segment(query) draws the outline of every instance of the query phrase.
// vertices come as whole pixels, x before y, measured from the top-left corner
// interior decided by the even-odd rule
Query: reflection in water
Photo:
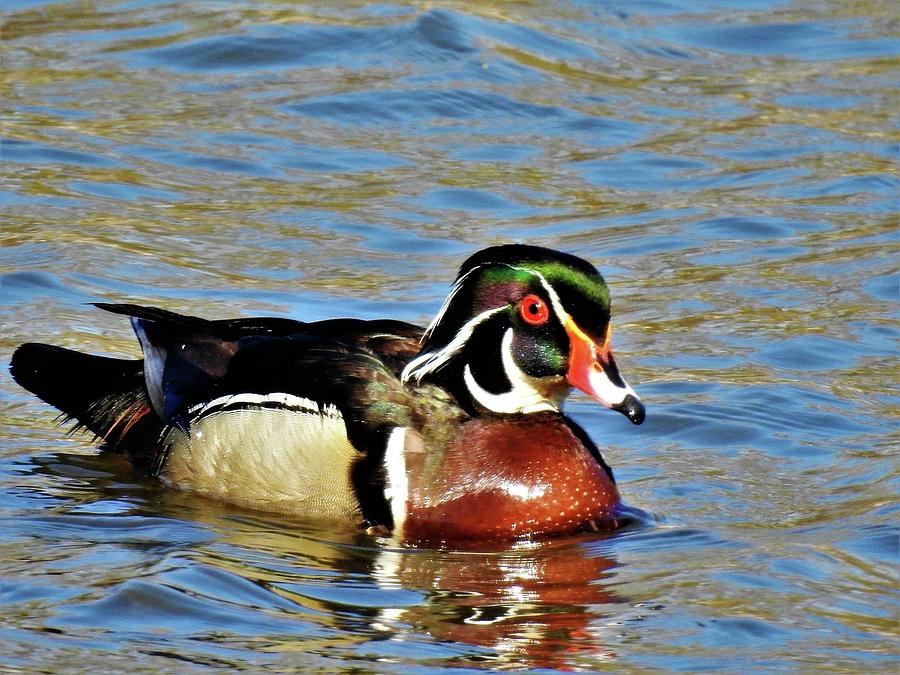
[[[559,667],[576,652],[604,656],[602,645],[590,631],[604,617],[595,606],[618,601],[600,582],[615,565],[612,561],[575,544],[555,545],[548,544],[491,554],[479,553],[451,553],[384,551],[378,556],[375,578],[388,587],[401,587],[405,584],[430,589],[425,604],[389,613],[385,618],[395,625],[401,624],[425,631],[435,639],[489,647],[503,657],[533,667]]]
[[[604,584],[616,566],[613,560],[593,550],[590,539],[524,544],[488,552],[425,550],[378,546],[370,539],[351,531],[337,532],[305,527],[299,532],[294,524],[242,518],[222,520],[211,516],[207,522],[221,534],[220,544],[243,549],[241,560],[254,559],[255,566],[234,565],[234,551],[226,556],[204,554],[202,561],[250,579],[312,613],[328,627],[341,630],[342,639],[363,642],[380,636],[398,642],[441,641],[490,648],[478,658],[505,661],[533,667],[560,667],[579,654],[607,657],[598,628],[605,620],[601,606],[624,602]],[[264,537],[260,536],[263,523],[268,526]]]
[[[65,536],[74,542],[84,538],[140,546],[144,553],[167,562],[140,566],[144,571],[133,577],[125,571],[99,582],[107,588],[107,600],[80,602],[68,610],[68,619],[89,626],[118,626],[191,612],[199,626],[225,612],[266,610],[269,619],[255,621],[270,649],[308,651],[337,644],[360,646],[374,639],[401,643],[452,642],[489,650],[465,654],[465,659],[558,669],[577,657],[606,658],[614,654],[604,647],[605,606],[627,602],[608,587],[617,565],[609,553],[599,552],[602,542],[618,535],[593,535],[540,542],[526,542],[485,551],[411,549],[376,540],[342,524],[296,522],[271,514],[254,514],[191,494],[165,490],[152,481],[129,482],[136,477],[120,456],[59,454],[35,461],[31,473],[54,477],[50,484],[69,497],[66,508],[55,516],[34,518],[23,530],[41,536]],[[272,618],[276,615],[328,630],[317,637],[306,627],[300,641]],[[157,579],[167,590],[160,595],[138,579]],[[239,622],[228,630],[246,630]],[[197,565],[203,573],[189,573]]]

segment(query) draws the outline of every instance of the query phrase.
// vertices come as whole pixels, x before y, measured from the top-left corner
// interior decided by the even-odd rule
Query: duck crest
[[[427,329],[395,320],[336,319],[309,323],[276,317],[211,321],[139,305],[98,304],[99,309],[130,316],[144,359],[128,360],[93,356],[42,344],[23,345],[14,353],[10,368],[14,379],[101,439],[107,448],[127,454],[134,464],[172,486],[252,508],[348,521],[416,543],[505,539],[616,527],[621,500],[611,471],[585,432],[559,411],[572,386],[640,425],[644,406],[619,373],[611,348],[609,293],[602,276],[589,263],[574,256],[534,246],[506,245],[481,250],[464,262],[442,306]]]

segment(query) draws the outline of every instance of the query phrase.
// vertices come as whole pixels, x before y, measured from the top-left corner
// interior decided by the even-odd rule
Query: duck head
[[[465,261],[443,306],[423,336],[421,351],[403,370],[402,379],[407,382],[432,382],[450,391],[464,408],[474,413],[484,411],[505,414],[557,411],[572,387],[578,388],[606,407],[625,413],[634,424],[641,424],[645,415],[641,400],[620,375],[611,350],[610,293],[602,276],[591,264],[575,256],[540,247],[521,245],[504,245],[484,249]]]

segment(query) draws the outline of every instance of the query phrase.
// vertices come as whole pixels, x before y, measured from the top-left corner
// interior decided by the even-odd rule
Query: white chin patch
[[[559,401],[552,400],[539,390],[540,380],[526,375],[515,363],[512,354],[513,329],[509,328],[504,335],[501,346],[501,358],[504,371],[511,384],[510,390],[499,394],[488,392],[476,381],[469,365],[465,366],[463,375],[466,386],[473,399],[488,410],[499,413],[529,413],[543,411],[558,411]]]

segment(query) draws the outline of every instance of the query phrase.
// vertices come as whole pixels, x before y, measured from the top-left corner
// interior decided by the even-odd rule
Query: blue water
[[[0,367],[0,670],[56,672],[270,670],[425,672],[457,669],[896,672],[899,666],[898,515],[900,230],[897,213],[896,14],[889,4],[738,2],[351,4],[109,2],[5,2],[2,12],[4,94],[0,174]],[[437,310],[460,262],[477,248],[508,241],[529,242],[577,253],[598,265],[612,286],[616,361],[647,404],[648,419],[640,428],[576,395],[567,408],[605,451],[626,501],[652,515],[647,522],[611,536],[586,536],[529,546],[466,552],[395,548],[355,532],[232,508],[163,488],[54,425],[55,412],[13,384],[5,369],[17,343],[36,340],[122,357],[140,353],[126,321],[85,305],[99,300],[140,302],[215,318],[268,314],[313,320],[333,316],[392,317],[426,324]]]

